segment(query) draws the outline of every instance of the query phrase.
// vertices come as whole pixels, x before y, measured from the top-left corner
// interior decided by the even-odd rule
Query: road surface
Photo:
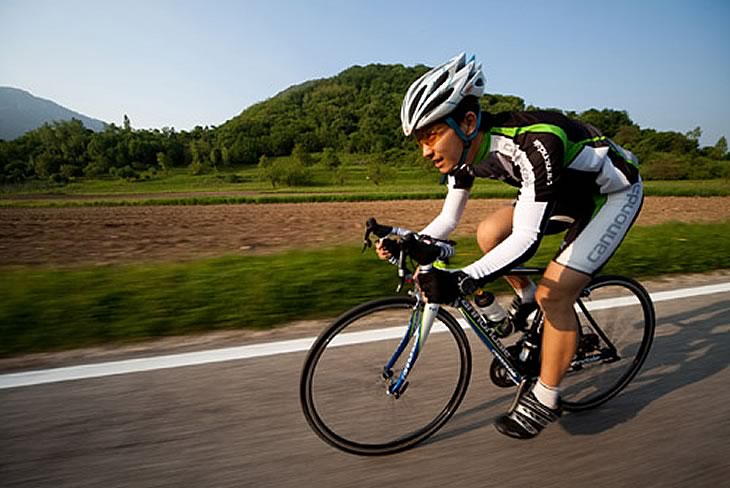
[[[730,367],[730,291],[657,302],[657,335],[648,361],[628,390],[598,410],[580,414],[567,414],[533,441],[516,441],[499,435],[490,424],[509,406],[513,391],[497,389],[489,381],[487,367],[491,359],[477,342],[472,342],[474,370],[469,391],[459,411],[439,433],[416,449],[388,457],[366,458],[341,453],[320,441],[304,422],[298,399],[299,374],[305,353],[300,351],[234,360],[0,389],[0,486],[8,487],[376,487],[381,486],[422,487],[463,486],[570,487],[574,486],[725,487],[730,477]],[[698,279],[702,285],[728,282],[726,277]],[[672,288],[665,282],[656,289]]]

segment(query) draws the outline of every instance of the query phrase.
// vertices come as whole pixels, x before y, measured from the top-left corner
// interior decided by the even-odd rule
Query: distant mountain
[[[48,122],[70,120],[74,118],[80,120],[86,127],[95,131],[102,131],[106,126],[105,122],[85,116],[64,107],[52,101],[37,97],[23,90],[10,87],[0,87],[0,140],[12,140],[27,132],[37,128]]]

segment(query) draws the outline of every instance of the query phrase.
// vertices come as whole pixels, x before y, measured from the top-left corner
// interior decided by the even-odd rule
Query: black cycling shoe
[[[536,436],[548,425],[559,419],[562,413],[562,409],[559,405],[557,409],[551,409],[540,402],[531,390],[526,393],[522,394],[518,392],[516,400],[506,414],[497,418],[494,425],[499,432],[510,437],[520,439],[530,439]]]
[[[510,305],[507,313],[509,322],[510,322],[512,330],[525,331],[527,330],[527,319],[538,307],[536,301],[523,303],[521,298],[519,295],[515,295]]]

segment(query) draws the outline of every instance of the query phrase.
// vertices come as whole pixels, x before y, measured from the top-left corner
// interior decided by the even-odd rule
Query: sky
[[[305,80],[332,77],[350,66],[374,63],[435,66],[463,51],[474,55],[482,63],[489,93],[517,95],[532,105],[582,111],[591,108],[625,110],[640,127],[686,132],[699,126],[703,129],[702,145],[714,145],[720,136],[730,137],[730,1],[724,0],[501,1],[363,0],[174,1],[160,0],[0,0],[0,86],[18,87],[83,114],[120,125],[126,113],[133,127],[191,129],[195,126],[220,125],[249,106]]]

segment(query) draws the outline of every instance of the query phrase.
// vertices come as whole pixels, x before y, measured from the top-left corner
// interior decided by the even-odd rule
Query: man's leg
[[[500,208],[482,221],[479,225],[477,231],[477,238],[481,251],[486,254],[507,238],[512,233],[512,224],[514,208],[512,205]],[[529,278],[521,276],[503,276],[515,290],[522,289],[530,286],[531,282]]]
[[[547,387],[557,389],[569,366],[575,353],[577,340],[577,329],[578,323],[573,306],[581,292],[591,279],[589,275],[568,268],[552,260],[538,286],[536,297],[544,315],[541,361],[540,380]]]
[[[569,231],[559,254],[549,265],[539,285],[536,296],[545,316],[543,331],[540,379],[533,389],[519,397],[508,413],[498,418],[494,425],[501,432],[512,437],[525,438],[534,437],[548,424],[560,416],[558,387],[568,368],[575,352],[577,337],[577,319],[572,305],[590,280],[590,276],[598,271],[614,253],[638,215],[643,201],[642,183],[638,181],[625,190],[607,195],[593,213],[588,224],[576,233]],[[609,245],[603,242],[610,236]],[[598,242],[602,244],[599,248],[595,247]]]
[[[543,336],[540,381],[546,388],[557,388],[569,366],[575,352],[577,335],[577,318],[572,307],[581,291],[590,282],[590,275],[596,273],[608,260],[616,250],[633,224],[640,211],[643,200],[643,187],[640,181],[621,192],[607,195],[604,202],[592,216],[590,221],[577,235],[571,236],[569,231],[566,244],[548,267],[539,285],[536,295],[537,300],[544,313],[545,321]],[[610,236],[609,245],[604,244]],[[597,248],[595,243],[601,243],[601,247]],[[601,249],[601,253],[597,254],[595,249]]]
[[[590,276],[573,270],[553,261],[547,268],[536,294],[538,302],[544,313],[543,337],[541,359],[541,371],[539,380],[532,389],[521,394],[511,409],[495,421],[495,426],[501,433],[515,438],[526,439],[534,437],[548,424],[557,420],[562,412],[559,406],[559,385],[569,366],[576,349],[577,331],[577,319],[572,306],[583,288],[590,280]]]

